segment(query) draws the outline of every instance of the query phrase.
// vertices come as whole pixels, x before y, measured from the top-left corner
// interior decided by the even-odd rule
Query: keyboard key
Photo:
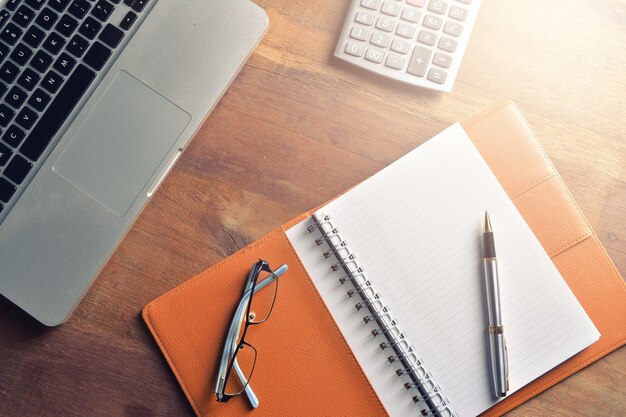
[[[58,14],[51,9],[46,6],[39,14],[36,20],[36,23],[45,29],[50,30],[54,24],[58,19]]]
[[[394,39],[391,46],[391,50],[402,54],[408,54],[410,46],[410,42],[409,42],[405,40],[398,39]]]
[[[41,89],[37,89],[32,95],[27,103],[31,106],[36,110],[42,112],[50,101],[52,97],[46,93]]]
[[[67,6],[69,4],[70,0],[48,0],[48,5],[58,12],[63,12]]]
[[[91,14],[101,21],[105,22],[109,17],[115,8],[115,6],[105,0],[100,0],[93,9]]]
[[[111,24],[107,24],[103,31],[101,33],[99,37],[100,40],[110,47],[113,48],[117,47],[124,35],[124,32],[119,29]]]
[[[16,126],[12,124],[4,135],[3,134],[2,140],[13,148],[17,148],[25,137],[25,132]]]
[[[355,21],[362,24],[370,26],[373,24],[374,18],[374,14],[362,11],[358,11],[355,18]]]
[[[428,10],[434,12],[438,14],[443,14],[446,12],[448,5],[446,2],[439,0],[431,0],[428,7]]]
[[[453,58],[448,55],[441,53],[436,53],[433,59],[433,64],[439,66],[443,68],[449,68],[451,64]]]
[[[404,23],[399,23],[396,32],[398,35],[408,39],[412,39],[415,34],[416,29],[415,26],[403,24]]]
[[[379,17],[376,24],[376,28],[377,28],[384,31],[389,32],[393,31],[395,24],[393,20],[387,18],[381,17]]]
[[[20,2],[20,0],[9,0],[8,2],[7,0],[6,8],[12,11],[14,11],[18,6]]]
[[[6,61],[0,69],[0,78],[9,84],[13,82],[17,76],[19,69],[17,66],[10,61]]]
[[[348,42],[346,46],[345,52],[350,55],[359,57],[363,56],[363,54],[364,48],[362,44],[359,44]]]
[[[365,55],[365,59],[369,61],[377,63],[381,63],[383,59],[384,55],[384,52],[374,48],[368,48],[368,49]]]
[[[64,46],[66,42],[65,38],[64,38],[55,32],[51,32],[50,34],[44,43],[42,47],[53,55],[57,55]]]
[[[351,38],[362,41],[367,41],[368,37],[369,39],[370,32],[368,29],[358,26],[352,28],[351,33]]]
[[[4,40],[7,43],[11,45],[15,45],[15,44],[23,32],[20,28],[13,23],[9,22],[4,29],[0,35],[0,39]]]
[[[10,148],[9,148],[1,143],[0,144],[0,167],[6,165],[13,153]]]
[[[409,73],[421,77],[425,76],[431,53],[431,49],[419,46],[415,46],[407,71]]]
[[[0,28],[2,28],[6,22],[7,22],[11,15],[8,11],[4,10],[1,10],[0,13]]]
[[[102,27],[103,25],[90,16],[83,22],[79,30],[82,35],[89,39],[93,40],[96,36]]]
[[[32,168],[34,166],[30,162],[20,155],[18,154],[13,158],[9,164],[5,169],[3,174],[10,180],[17,184],[21,184]]]
[[[413,8],[407,7],[403,10],[401,17],[404,20],[413,23],[417,23],[419,19],[420,13],[419,11]]]
[[[380,0],[361,0],[361,1],[360,5],[365,8],[367,8],[373,10],[378,10],[378,9],[380,5]]]
[[[26,0],[26,4],[37,10],[38,10],[42,7],[46,0]]]
[[[455,40],[450,38],[442,37],[439,42],[438,45],[439,49],[441,49],[448,52],[454,52],[456,49],[458,44]]]
[[[62,74],[67,76],[69,74],[76,64],[76,60],[66,53],[64,51],[59,57],[54,64],[54,68]]]
[[[24,28],[26,28],[30,23],[35,16],[35,12],[29,8],[25,6],[20,6],[17,11],[13,15],[13,21]]]
[[[28,107],[24,107],[21,111],[16,118],[16,122],[25,129],[28,130],[32,127],[39,117],[40,116]]]
[[[450,8],[449,17],[461,21],[465,21],[467,17],[468,13],[467,9],[460,8],[460,7],[453,6]]]
[[[0,105],[0,124],[1,126],[6,127],[11,121],[15,115],[15,112],[5,104],[3,103],[1,104]]]
[[[2,42],[0,42],[0,62],[4,60],[10,52],[10,47],[5,44]]]
[[[431,68],[427,76],[428,80],[432,81],[439,84],[443,84],[445,81],[447,74],[443,70],[436,68]]]
[[[18,64],[22,66],[26,64],[34,52],[30,48],[22,43],[19,43],[14,49],[10,56],[13,61]]]
[[[14,86],[9,92],[5,98],[5,102],[14,108],[19,109],[23,103],[24,103],[28,96],[28,94],[17,86]]]
[[[74,0],[70,6],[68,12],[77,18],[82,19],[88,13],[90,8],[91,8],[91,4],[86,0]]]
[[[49,93],[53,94],[57,92],[63,82],[63,77],[58,74],[54,71],[50,70],[43,79],[41,83],[41,87],[48,91]]]
[[[429,31],[421,30],[418,36],[418,41],[424,44],[431,46],[435,45],[437,37],[437,35]]]
[[[148,0],[134,0],[132,3],[131,7],[137,12],[139,13],[140,12],[144,9],[148,2]],[[128,4],[128,2],[126,1],[124,2]]]
[[[4,178],[0,178],[0,201],[7,203],[16,191],[16,187]]]
[[[78,21],[68,15],[63,15],[56,26],[55,29],[64,36],[69,38],[74,31],[78,25]]]
[[[31,160],[35,161],[39,158],[58,130],[74,108],[89,86],[95,77],[95,73],[86,66],[81,64],[76,69],[63,86],[49,107],[21,147],[20,152]]]
[[[388,15],[396,17],[400,14],[401,5],[396,2],[390,1],[385,1],[381,9],[381,12]]]
[[[378,33],[374,33],[371,39],[371,43],[382,48],[386,48],[390,40],[389,35],[385,34]]]
[[[101,70],[108,59],[112,54],[111,50],[99,42],[95,42],[93,46],[89,50],[83,59],[86,64],[97,70]]]
[[[35,26],[31,26],[26,33],[23,39],[25,43],[34,48],[40,47],[39,46],[45,37],[45,33],[39,28]]]
[[[442,19],[436,16],[432,15],[426,15],[422,23],[425,27],[432,29],[437,30],[441,27],[442,21]]]
[[[120,24],[120,27],[125,30],[126,30],[130,29],[133,24],[136,20],[138,15],[131,11],[126,14],[126,15]]]
[[[38,71],[42,73],[46,71],[51,64],[53,59],[50,55],[40,49],[35,55],[29,64]]]
[[[90,44],[88,41],[79,35],[75,35],[69,43],[66,49],[70,53],[79,58],[85,53]]]
[[[444,33],[457,37],[459,37],[461,34],[463,28],[462,25],[456,23],[450,22],[446,22],[443,29]]]
[[[404,62],[404,58],[396,55],[390,54],[389,54],[386,60],[386,61],[385,65],[390,68],[399,70],[403,68]]]

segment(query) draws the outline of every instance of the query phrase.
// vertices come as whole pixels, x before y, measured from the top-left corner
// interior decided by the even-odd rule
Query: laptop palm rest
[[[106,208],[121,217],[126,214],[158,169],[191,119],[190,115],[161,95],[125,71],[120,71],[115,77],[104,93],[54,164],[53,171]]]

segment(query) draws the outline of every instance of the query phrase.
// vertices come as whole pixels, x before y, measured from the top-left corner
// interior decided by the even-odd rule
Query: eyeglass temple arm
[[[230,326],[221,359],[219,371],[219,377],[216,385],[215,392],[217,393],[221,391],[229,358],[234,352],[237,346],[237,341],[238,329],[243,319],[244,310],[250,296],[249,290],[242,297],[237,308]],[[234,367],[238,377],[242,384],[246,386],[245,392],[252,407],[257,409],[259,401],[251,387],[247,381],[235,357]],[[285,263],[279,267],[268,277],[256,285],[254,292],[255,293],[269,284],[275,279],[284,274],[288,268]],[[227,349],[228,345],[232,347]]]

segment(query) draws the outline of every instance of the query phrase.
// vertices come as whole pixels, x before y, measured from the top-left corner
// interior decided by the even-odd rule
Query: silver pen
[[[489,216],[485,210],[483,234],[483,259],[488,317],[488,333],[490,353],[492,380],[494,389],[494,394],[496,398],[506,397],[509,387],[509,379],[508,356],[506,342],[503,331],[499,285],[499,281],[495,247],[494,237]]]

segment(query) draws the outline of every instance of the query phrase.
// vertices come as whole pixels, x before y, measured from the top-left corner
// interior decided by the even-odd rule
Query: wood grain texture
[[[0,416],[193,416],[192,411],[138,314],[144,304],[295,216],[323,202],[373,174],[456,121],[466,120],[507,98],[518,104],[624,277],[626,273],[626,24],[623,0],[485,0],[452,94],[434,93],[387,81],[337,61],[332,55],[348,6],[348,0],[257,0],[270,16],[270,31],[110,261],[69,322],[56,329],[44,329],[6,300],[0,300]],[[626,416],[626,351],[623,347],[511,412],[509,416]]]

